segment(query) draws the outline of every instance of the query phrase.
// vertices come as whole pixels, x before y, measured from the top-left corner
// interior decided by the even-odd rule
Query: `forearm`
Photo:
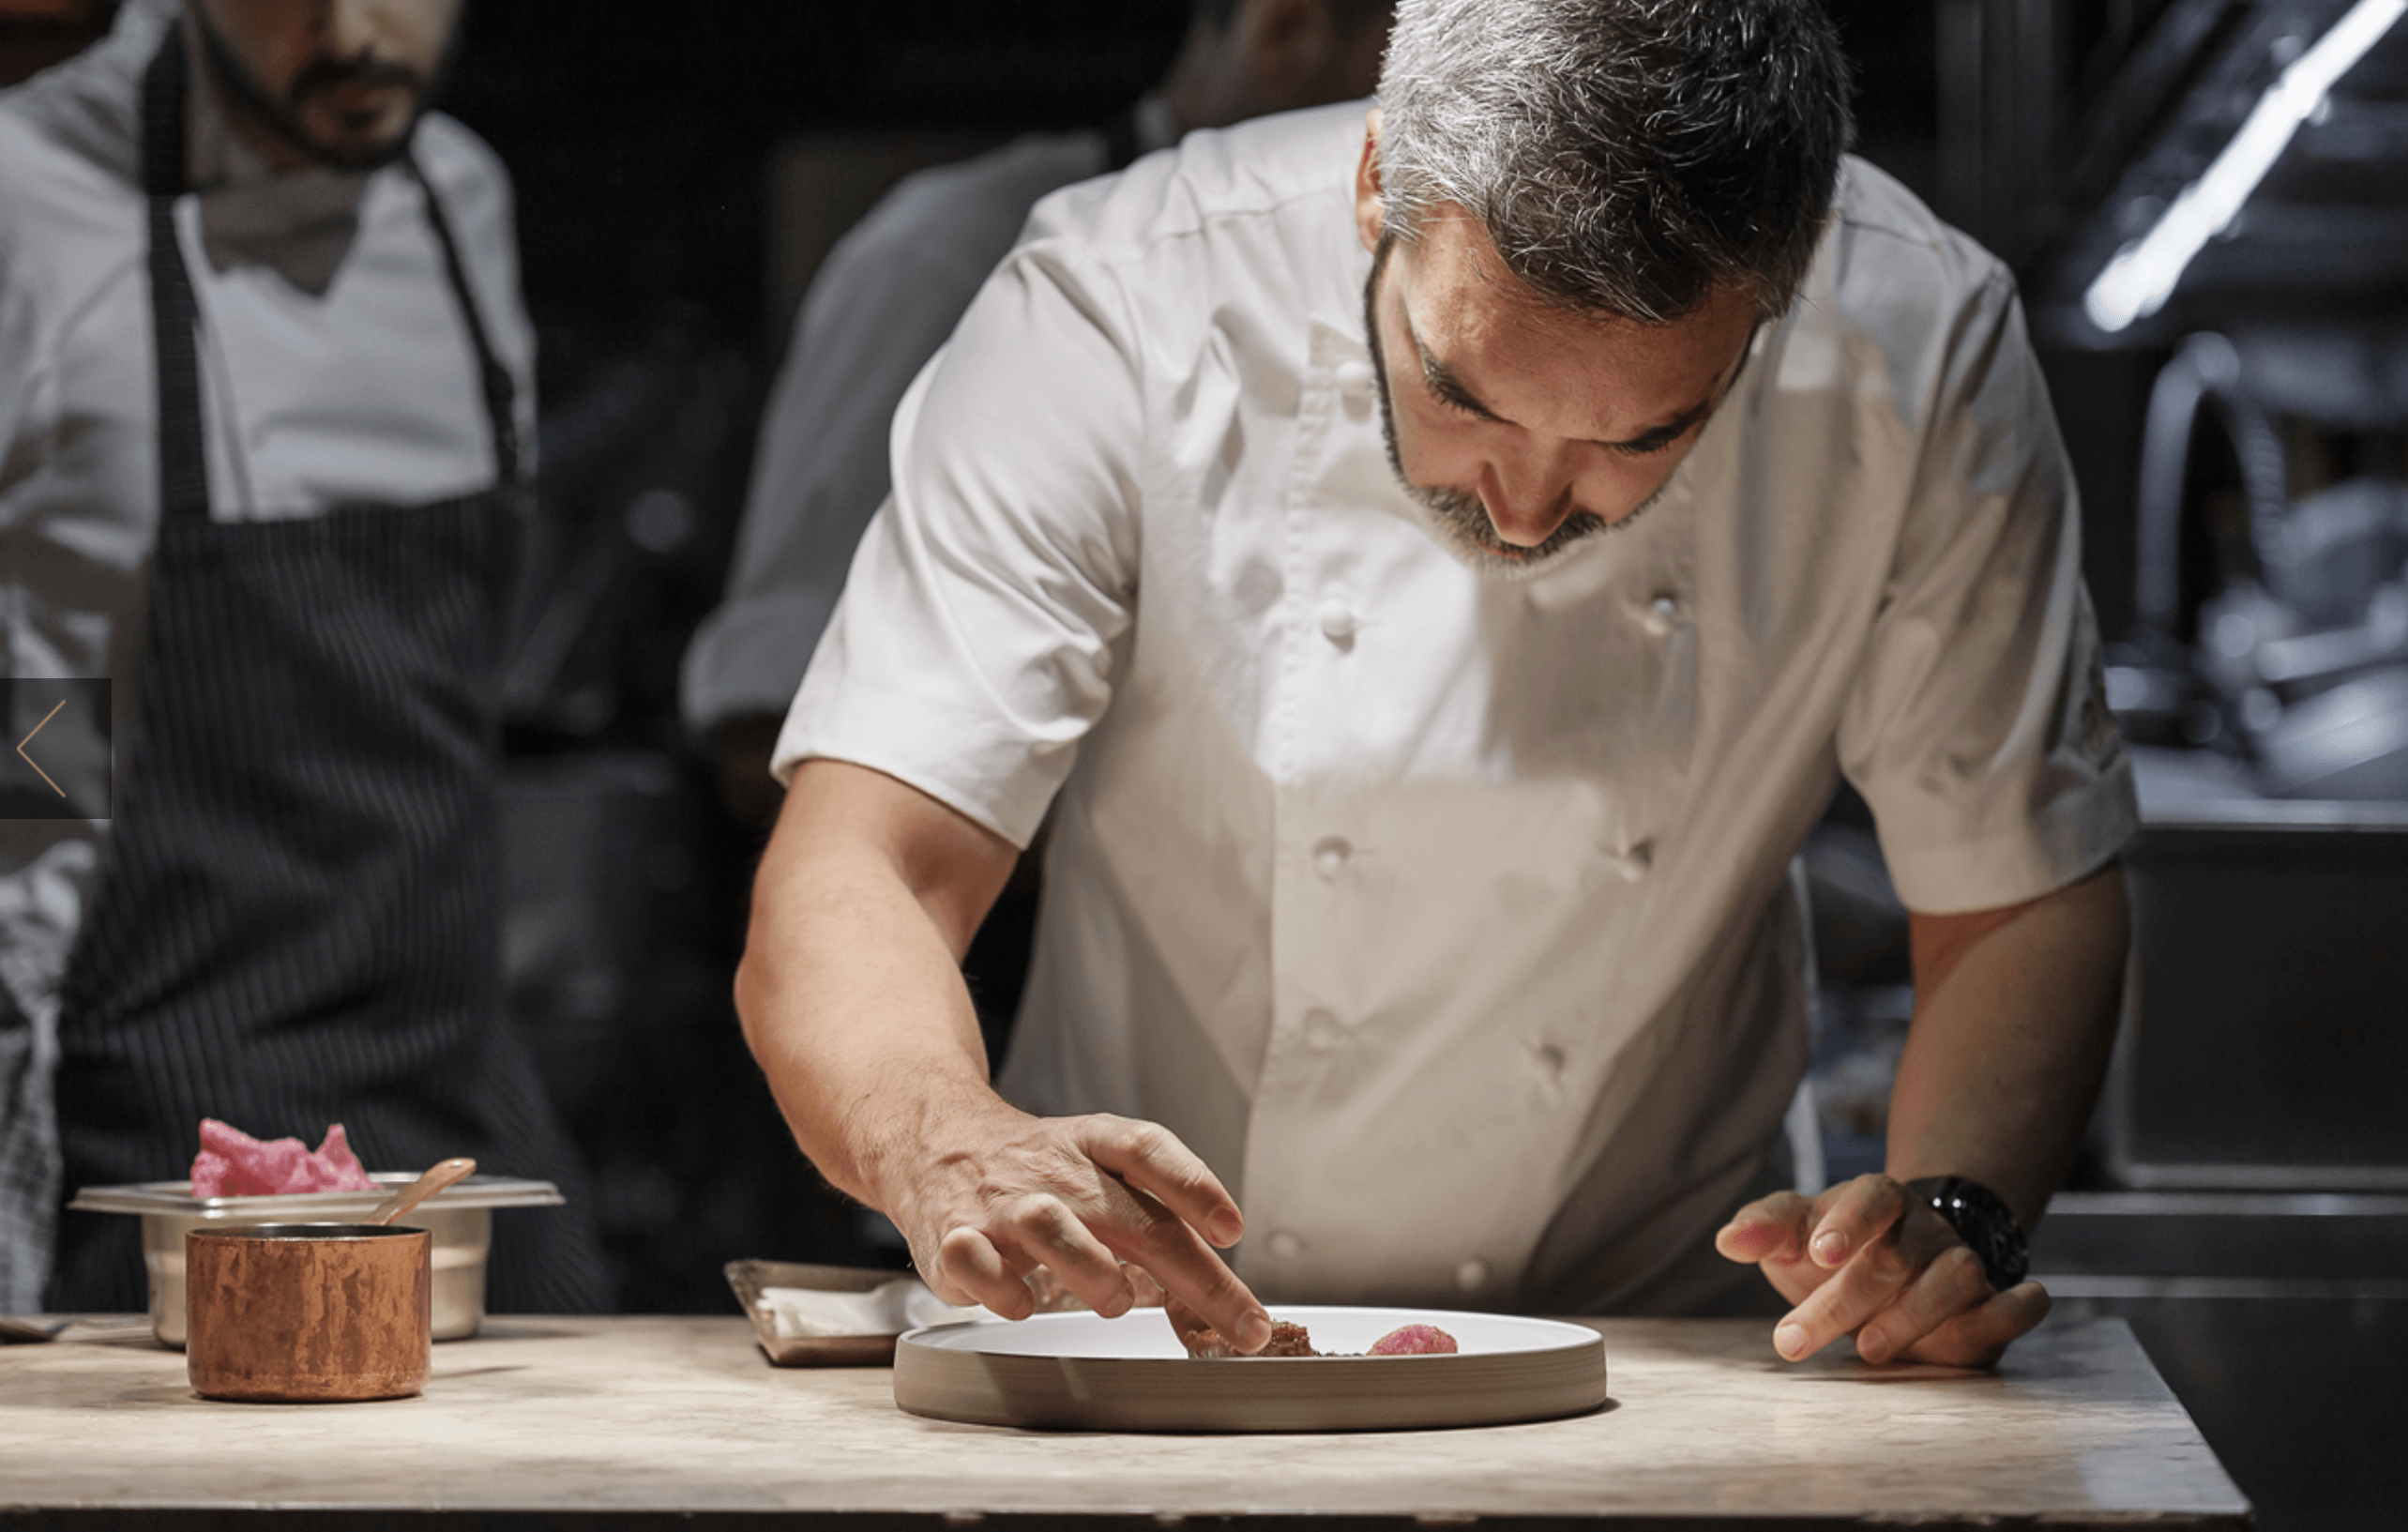
[[[1963,1176],[1996,1190],[2028,1229],[2036,1221],[2065,1172],[2096,1098],[2113,1039],[2130,924],[2120,869],[2113,865],[2092,877],[2031,903],[1968,921],[1917,918],[1916,928],[1916,1011],[1892,1095],[1886,1172],[1900,1182],[1935,1175]]]
[[[1000,841],[964,874],[959,857],[935,868],[917,864],[883,835],[861,832],[861,793],[910,791],[858,768],[824,768],[800,775],[759,872],[748,948],[736,980],[736,1004],[746,1035],[799,1145],[836,1188],[874,1206],[890,1207],[889,1174],[904,1147],[944,1142],[940,1125],[950,1116],[996,1108],[975,1012],[958,967],[959,959],[1010,861]]]

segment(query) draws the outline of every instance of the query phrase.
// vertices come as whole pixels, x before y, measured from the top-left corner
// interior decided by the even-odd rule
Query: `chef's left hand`
[[[2050,1298],[2038,1282],[2027,1281],[2001,1293],[1991,1289],[1977,1256],[1939,1215],[1889,1176],[1874,1173],[1837,1186],[1810,1200],[1795,1192],[1779,1192],[1745,1206],[1717,1236],[1717,1249],[1729,1259],[1757,1266],[1793,1307],[1773,1332],[1776,1351],[1792,1361],[1804,1359],[1841,1335],[1855,1336],[1858,1355],[1868,1362],[1916,1361],[1967,1367],[1991,1367],[2012,1341],[2037,1326],[2050,1311]]]

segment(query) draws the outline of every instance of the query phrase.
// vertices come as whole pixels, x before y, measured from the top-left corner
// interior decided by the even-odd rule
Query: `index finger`
[[[1096,1165],[1113,1177],[1128,1203],[1113,1220],[1097,1225],[1095,1232],[1117,1256],[1148,1272],[1169,1295],[1181,1299],[1244,1354],[1259,1350],[1270,1338],[1268,1312],[1197,1232],[1204,1225],[1243,1232],[1235,1206],[1210,1169],[1159,1125],[1100,1116],[1081,1123],[1079,1144]]]
[[[1169,1130],[1159,1124],[1104,1115],[1079,1119],[1077,1129],[1078,1146],[1089,1159],[1130,1186],[1146,1193],[1217,1246],[1234,1244],[1244,1231],[1243,1218],[1233,1199],[1207,1165]]]
[[[1237,1351],[1251,1355],[1270,1341],[1271,1322],[1266,1310],[1213,1250],[1189,1225],[1145,1193],[1126,1186],[1119,1189],[1135,1211],[1096,1227],[1095,1233],[1122,1258],[1154,1277],[1170,1299],[1177,1300],[1231,1342]]]

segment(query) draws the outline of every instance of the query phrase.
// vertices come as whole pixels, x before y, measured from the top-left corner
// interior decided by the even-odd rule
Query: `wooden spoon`
[[[475,1171],[477,1162],[471,1158],[458,1157],[444,1160],[430,1168],[414,1181],[387,1197],[364,1221],[375,1225],[387,1224],[435,1194],[458,1182]]]

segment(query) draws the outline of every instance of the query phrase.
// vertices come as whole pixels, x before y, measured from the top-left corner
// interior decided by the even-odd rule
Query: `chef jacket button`
[[[1642,841],[1613,855],[1619,872],[1626,880],[1634,883],[1643,880],[1652,868],[1652,841]]]
[[[1552,1043],[1540,1044],[1534,1051],[1534,1059],[1543,1072],[1551,1078],[1560,1078],[1566,1067],[1567,1055],[1560,1046]]]
[[[1295,1260],[1303,1253],[1304,1244],[1301,1238],[1291,1231],[1280,1230],[1269,1236],[1268,1246],[1270,1254],[1276,1258],[1284,1261]]]
[[[1455,1278],[1458,1287],[1466,1292],[1476,1292],[1487,1284],[1490,1277],[1490,1268],[1484,1261],[1476,1258],[1465,1261],[1459,1266],[1455,1273]]]
[[[1351,856],[1352,846],[1343,838],[1332,836],[1322,840],[1312,847],[1311,857],[1314,870],[1325,879],[1333,879],[1345,870]]]
[[[1350,647],[1359,626],[1357,615],[1344,599],[1332,596],[1322,603],[1317,614],[1318,626],[1325,637],[1341,648]]]
[[[1649,632],[1658,636],[1668,635],[1683,615],[1681,604],[1676,597],[1667,593],[1656,595],[1641,617],[1642,622]]]
[[[1304,1035],[1309,1045],[1318,1050],[1330,1051],[1346,1040],[1347,1029],[1335,1014],[1325,1009],[1314,1009],[1307,1013],[1303,1020]]]
[[[1333,370],[1333,377],[1338,388],[1350,395],[1368,395],[1373,387],[1374,378],[1371,363],[1367,359],[1355,358],[1340,363]]]

